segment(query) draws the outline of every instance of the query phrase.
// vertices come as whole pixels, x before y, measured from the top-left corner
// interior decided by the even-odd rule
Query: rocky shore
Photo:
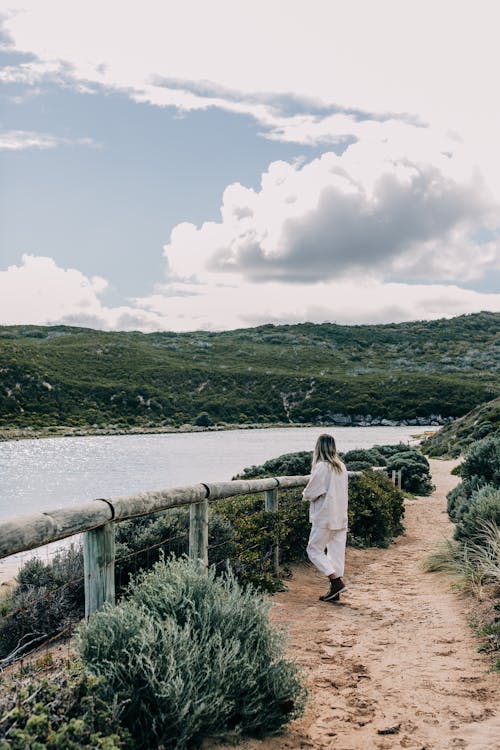
[[[416,417],[394,420],[368,415],[345,415],[340,413],[330,415],[329,423],[339,426],[441,426],[445,425],[454,421],[455,417],[444,417],[434,414],[424,417]]]

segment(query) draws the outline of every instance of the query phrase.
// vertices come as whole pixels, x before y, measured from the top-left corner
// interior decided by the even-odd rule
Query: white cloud
[[[406,113],[432,125],[437,134],[452,128],[459,131],[485,165],[500,126],[500,116],[494,78],[500,65],[500,49],[497,43],[498,3],[494,0],[460,3],[453,0],[422,0],[412,3],[395,0],[332,2],[328,0],[289,0],[285,6],[265,0],[217,0],[211,3],[189,0],[182,3],[133,2],[89,0],[69,3],[64,0],[11,0],[7,27],[19,49],[39,56],[41,69],[52,66],[54,75],[60,75],[59,61],[66,61],[66,74],[82,80],[120,88],[159,105],[169,104],[186,109],[219,105],[234,111],[250,111],[270,130],[271,137],[297,140],[301,142],[331,140],[341,130],[356,131],[356,118],[330,116],[303,110],[303,116],[280,117],[271,97],[254,92],[292,93],[319,103],[363,110],[368,113]],[[24,71],[37,72],[28,63]]]
[[[62,145],[96,146],[92,138],[87,137],[74,139],[66,138],[51,134],[20,130],[0,130],[0,150],[14,151],[30,149],[52,149]]]
[[[491,226],[492,230],[500,224],[500,211],[480,177],[472,168],[468,175],[460,160],[441,153],[431,154],[432,161],[420,161],[418,148],[412,156],[410,144],[406,144],[406,155],[390,148],[358,143],[351,146],[340,156],[328,152],[306,164],[272,163],[262,177],[259,192],[236,183],[227,187],[223,195],[220,222],[206,222],[200,228],[188,223],[177,224],[165,249],[171,277],[202,281],[212,278],[219,281],[222,274],[237,274],[247,279],[265,281],[276,279],[295,283],[334,280],[353,272],[379,277],[396,274],[409,280],[413,277],[434,281],[468,280],[481,277],[486,271],[500,267],[500,239],[481,244],[472,238],[478,229]]]
[[[98,276],[89,278],[77,269],[64,269],[59,267],[52,258],[24,254],[22,258],[22,264],[18,266],[13,265],[0,273],[0,321],[2,325],[27,324],[46,324],[63,323],[108,329],[123,328],[140,328],[144,330],[157,330],[162,321],[153,313],[138,309],[134,306],[106,307],[98,297],[108,288],[108,281]]]
[[[299,284],[292,286],[276,282],[265,284],[243,282],[233,286],[223,286],[213,283],[198,288],[196,296],[164,296],[161,292],[135,301],[139,306],[158,315],[172,330],[219,330],[253,326],[265,323],[295,323],[307,321],[321,323],[326,321],[350,324],[398,322],[419,319],[434,319],[485,310],[500,311],[500,294],[486,294],[448,285],[417,285],[389,283],[371,279],[363,281],[324,282],[315,285]]]
[[[101,299],[108,286],[107,281],[99,277],[89,278],[77,269],[62,269],[49,257],[24,255],[20,266],[12,266],[0,273],[0,322],[5,325],[24,324],[65,324],[109,330],[141,330],[145,332],[157,330],[219,330],[258,325],[266,322],[283,323],[332,321],[342,323],[394,322],[415,319],[433,319],[484,310],[500,311],[500,294],[483,294],[455,286],[431,285],[386,284],[378,280],[351,281],[289,285],[276,282],[265,284],[246,282],[222,285],[212,280],[199,285],[170,285],[158,288],[155,294],[131,300],[120,306],[107,306]]]

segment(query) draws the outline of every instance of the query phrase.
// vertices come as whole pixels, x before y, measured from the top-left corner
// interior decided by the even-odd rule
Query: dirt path
[[[408,501],[405,520],[406,534],[388,549],[348,550],[345,579],[350,588],[339,604],[321,603],[317,598],[325,589],[324,579],[310,566],[297,568],[287,591],[274,597],[273,621],[290,625],[290,654],[304,669],[311,696],[305,715],[291,725],[287,733],[274,739],[243,743],[245,750],[298,750],[304,748],[346,750],[388,750],[392,748],[494,750],[500,748],[499,676],[488,672],[488,659],[476,651],[477,643],[468,624],[464,608],[471,605],[451,589],[446,576],[422,573],[421,561],[440,539],[451,536],[452,528],[446,513],[446,494],[458,480],[449,474],[454,462],[432,461],[433,482],[438,486],[432,497]]]

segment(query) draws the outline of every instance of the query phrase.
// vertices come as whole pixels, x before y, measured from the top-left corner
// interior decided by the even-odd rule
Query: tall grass
[[[453,540],[445,540],[424,561],[423,567],[426,572],[447,572],[457,577],[457,583],[463,588],[479,596],[484,585],[491,585],[495,587],[500,587],[500,529],[495,521],[488,520],[479,522],[474,540],[463,543]]]

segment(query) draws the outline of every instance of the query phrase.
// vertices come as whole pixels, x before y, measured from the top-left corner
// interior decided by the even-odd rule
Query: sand
[[[289,656],[302,666],[310,697],[304,716],[292,723],[284,735],[262,741],[250,740],[241,745],[243,750],[297,750],[307,748],[345,750],[388,750],[392,748],[494,750],[500,749],[499,674],[489,672],[491,659],[476,651],[479,644],[467,621],[474,602],[453,590],[447,575],[423,573],[420,563],[441,539],[452,536],[453,529],[446,512],[446,494],[458,480],[449,473],[456,462],[435,460],[431,462],[433,480],[437,488],[431,497],[406,501],[405,534],[387,549],[348,550],[345,580],[349,587],[339,604],[319,603],[318,596],[326,591],[325,579],[309,565],[297,566],[287,591],[273,597],[272,619],[276,623],[288,625],[290,638]]]

